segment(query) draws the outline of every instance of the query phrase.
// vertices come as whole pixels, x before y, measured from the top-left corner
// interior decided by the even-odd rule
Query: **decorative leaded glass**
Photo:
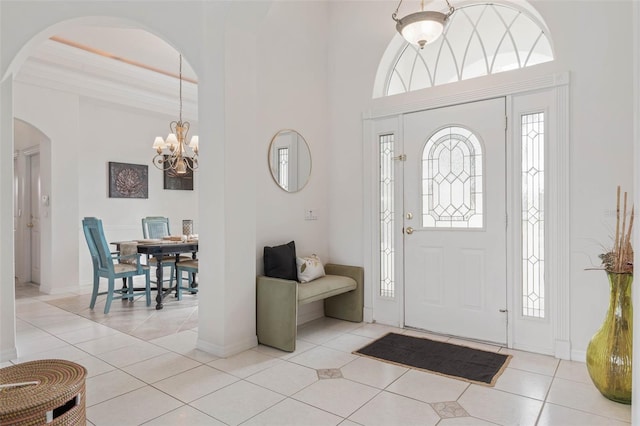
[[[522,213],[521,217],[522,229],[522,291],[523,303],[522,314],[529,317],[544,318],[545,314],[544,232],[544,113],[534,113],[521,116],[522,171]]]
[[[422,161],[422,227],[451,228],[483,228],[483,167],[482,148],[480,142],[473,132],[463,127],[454,126],[441,129],[428,140],[423,150]]]
[[[405,42],[398,53],[396,61],[389,74],[384,93],[390,95],[426,88],[448,83],[535,65],[553,60],[553,52],[548,38],[541,26],[525,13],[510,6],[497,4],[476,4],[457,8],[443,34],[438,40],[425,46],[423,49]]]
[[[289,184],[289,148],[278,148],[278,182],[283,189],[288,190]]]
[[[394,248],[394,170],[393,166],[394,146],[394,134],[389,134],[380,136],[379,141],[380,151],[379,155],[380,165],[380,235],[380,296],[385,297],[393,298],[395,293],[394,268],[395,251]]]

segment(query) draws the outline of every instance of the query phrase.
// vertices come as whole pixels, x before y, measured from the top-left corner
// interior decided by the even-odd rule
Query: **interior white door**
[[[31,274],[31,282],[40,284],[40,242],[41,238],[40,229],[40,208],[41,192],[40,169],[40,154],[33,154],[28,157],[29,181],[28,189],[30,193],[28,198],[29,202],[29,221],[27,225],[29,231]]]
[[[505,98],[494,99],[408,114],[404,118],[404,151],[406,155],[404,182],[405,325],[441,333],[499,343],[506,343],[507,329],[506,263]]]

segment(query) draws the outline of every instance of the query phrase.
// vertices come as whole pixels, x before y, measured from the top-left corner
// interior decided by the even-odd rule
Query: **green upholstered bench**
[[[257,335],[259,343],[290,352],[295,350],[297,330],[297,314],[299,305],[324,299],[324,310],[325,316],[355,322],[362,322],[363,318],[364,280],[364,272],[362,267],[332,264],[325,264],[325,276],[306,283],[300,283],[296,281],[262,276],[258,276],[256,284],[257,308]]]

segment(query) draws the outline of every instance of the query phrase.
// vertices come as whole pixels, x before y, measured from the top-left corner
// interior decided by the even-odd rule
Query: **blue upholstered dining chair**
[[[187,260],[181,260],[176,264],[177,272],[177,299],[180,300],[182,299],[182,290],[186,290],[193,294],[197,293],[198,289],[195,286],[194,278],[198,271],[198,259],[189,259]],[[188,276],[188,284],[186,287],[182,285],[183,275],[186,272]]]
[[[103,230],[102,221],[94,217],[85,217],[82,222],[83,229],[93,263],[93,289],[90,306],[93,310],[98,295],[107,295],[104,312],[108,313],[113,299],[126,299],[133,301],[135,296],[139,294],[145,294],[147,307],[151,304],[150,287],[150,277],[149,268],[141,264],[138,252],[124,255],[119,252],[110,252]],[[135,290],[133,284],[133,276],[145,275],[145,290]],[[115,289],[115,279],[127,279],[128,287],[119,290]],[[108,278],[108,284],[107,291],[103,292],[99,291],[100,278]]]

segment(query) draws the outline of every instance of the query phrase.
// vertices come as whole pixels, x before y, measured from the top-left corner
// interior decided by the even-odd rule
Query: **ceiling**
[[[16,82],[42,87],[121,105],[125,105],[152,112],[174,116],[181,108],[186,119],[196,122],[198,113],[197,78],[189,64],[183,58],[183,83],[178,85],[180,54],[170,45],[158,37],[144,30],[136,28],[92,26],[80,26],[57,33],[35,48],[16,74]],[[182,102],[178,101],[180,94]]]
[[[121,58],[127,62],[132,62],[168,73],[177,75],[179,70],[179,52],[173,47],[157,36],[144,30],[133,28],[90,26],[80,26],[60,32],[53,39],[57,41],[69,41],[79,46],[83,46],[89,49],[94,53],[113,58]],[[197,80],[195,73],[188,63],[183,58],[183,78]]]

